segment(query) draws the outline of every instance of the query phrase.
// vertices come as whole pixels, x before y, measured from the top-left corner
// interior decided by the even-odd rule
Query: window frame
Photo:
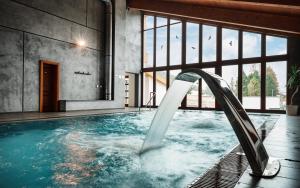
[[[242,104],[242,73],[244,64],[250,64],[259,63],[261,68],[261,81],[260,109],[246,109],[247,111],[252,112],[281,113],[285,113],[285,110],[266,110],[266,95],[265,91],[266,85],[266,63],[269,63],[279,61],[287,61],[287,67],[289,67],[289,61],[288,56],[289,52],[288,45],[288,40],[285,36],[269,35],[270,36],[281,37],[287,39],[287,53],[283,55],[278,55],[266,56],[266,38],[267,34],[257,31],[244,30],[237,28],[201,22],[193,19],[188,19],[179,17],[160,14],[144,12],[142,12],[141,21],[142,19],[141,29],[142,40],[143,39],[143,33],[150,29],[144,29],[144,16],[154,16],[154,29],[153,27],[154,33],[153,41],[154,47],[153,67],[143,68],[144,56],[144,47],[143,40],[141,42],[142,48],[141,73],[152,71],[153,73],[153,91],[156,92],[156,85],[155,81],[156,77],[155,71],[166,71],[167,75],[167,81],[166,88],[168,88],[170,84],[170,70],[175,70],[179,69],[183,70],[189,68],[214,68],[216,74],[222,76],[222,67],[228,65],[238,65],[238,99]],[[160,17],[167,18],[167,66],[156,67],[156,29],[164,26],[156,27],[156,17]],[[186,64],[186,26],[187,22],[199,24],[199,62],[196,63]],[[170,65],[170,26],[177,23],[170,23],[171,18],[182,22],[182,44],[181,65]],[[228,29],[238,30],[238,59],[222,60],[222,28]],[[203,30],[202,32],[203,25],[212,26],[216,27],[216,61],[208,62],[203,62],[202,53],[203,53],[202,46]],[[243,58],[243,32],[248,32],[262,35],[261,36],[261,56],[257,57]],[[198,99],[199,103],[198,107],[187,107],[187,101],[186,96],[183,100],[180,109],[214,110],[221,110],[216,100],[215,108],[202,108],[201,103],[202,103],[201,98],[202,85],[199,81],[199,90]],[[157,107],[154,96],[153,107]],[[288,90],[286,87],[287,99],[289,99]],[[141,104],[143,104],[143,97],[141,95]],[[143,84],[142,83],[141,89],[143,95]],[[143,81],[143,75],[142,77],[141,84]]]

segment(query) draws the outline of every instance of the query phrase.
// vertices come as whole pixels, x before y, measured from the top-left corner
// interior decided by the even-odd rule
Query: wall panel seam
[[[76,46],[78,45],[75,43],[70,42],[61,40],[46,36],[30,32],[14,28],[3,25],[0,24],[0,27],[2,27],[17,31],[24,32],[25,34],[29,34],[45,38],[61,42]],[[97,49],[90,47],[85,47],[85,49],[86,49],[97,51],[102,52],[105,50],[103,49]]]
[[[71,20],[67,18],[65,18],[63,17],[52,13],[38,8],[28,5],[24,3],[19,2],[14,0],[10,0],[10,1],[23,6],[39,11],[50,15],[64,20],[68,21],[73,23],[87,28],[93,30],[100,32],[104,32],[102,31],[101,30],[90,27],[87,26],[87,22],[86,20],[86,25],[79,23],[73,20]],[[86,13],[87,14],[87,10]],[[87,17],[87,15],[85,16]]]

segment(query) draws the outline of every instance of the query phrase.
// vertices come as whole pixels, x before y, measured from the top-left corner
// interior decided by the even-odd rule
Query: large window
[[[261,99],[260,97],[261,93],[261,71],[260,64],[258,63],[256,64],[247,64],[243,65],[242,81],[243,105],[245,108],[250,109],[260,109]]]
[[[152,100],[150,101],[151,96],[152,98],[153,92],[153,72],[144,72],[143,75],[143,105],[153,105],[153,101]]]
[[[207,72],[218,74],[227,82],[229,87],[247,110],[258,111],[277,111],[285,109],[286,101],[286,91],[288,52],[287,47],[287,38],[280,36],[273,36],[262,33],[246,31],[236,28],[225,28],[215,25],[209,25],[183,19],[166,17],[154,15],[144,15],[143,22],[143,58],[142,62],[143,82],[143,96],[142,98],[144,106],[150,99],[152,94],[156,94],[151,104],[155,106],[159,105],[167,89],[172,83],[177,75],[183,70],[190,68],[199,68]],[[208,86],[203,80],[198,80],[188,93],[182,104],[182,108],[211,109],[218,107],[214,96]]]
[[[158,67],[162,66],[166,66],[167,64],[167,28],[165,25],[164,27],[158,28],[156,32],[156,66]]]
[[[271,36],[266,36],[266,55],[269,56],[276,55],[280,55],[287,54],[287,40],[288,39],[279,37]]]
[[[224,29],[223,27],[222,32],[222,60],[238,59],[238,31],[236,30],[228,29]]]
[[[199,24],[191,23],[188,22],[186,25],[186,64],[200,63],[199,62]]]
[[[243,58],[260,57],[261,55],[261,34],[247,32],[243,32]]]
[[[170,25],[170,65],[180,65],[182,61],[182,23],[177,20],[172,20],[173,24]]]
[[[154,48],[153,44],[154,46],[153,40],[154,42],[154,33],[152,29],[151,30],[145,31],[144,34],[144,50],[145,48],[144,53],[144,67],[153,67],[153,60],[154,52]]]
[[[216,27],[211,26],[203,25],[202,30],[203,28],[202,46],[202,61],[205,62],[211,62],[216,61]]]
[[[156,95],[155,97],[156,101],[156,105],[159,105],[165,94],[166,93],[167,85],[166,71],[157,71],[156,74]]]
[[[275,110],[283,110],[285,109],[286,101],[286,77],[287,65],[286,61],[281,61],[279,62],[273,62],[267,63],[266,68],[266,88],[265,86],[266,92],[266,109]]]
[[[199,81],[197,81],[197,82],[193,84],[193,86],[189,91],[187,95],[187,102],[186,106],[189,107],[198,107],[199,105]]]
[[[215,106],[215,98],[212,92],[208,86],[205,81],[202,80],[202,90],[201,95],[202,93],[201,97],[202,95],[201,103],[202,101],[201,106],[203,108],[214,108]],[[206,72],[211,73],[215,73],[215,69],[213,68],[204,68],[206,69],[202,69]]]
[[[230,88],[236,96],[237,98],[238,96],[238,65],[231,65],[227,66],[223,66],[222,69],[222,78],[226,81]]]

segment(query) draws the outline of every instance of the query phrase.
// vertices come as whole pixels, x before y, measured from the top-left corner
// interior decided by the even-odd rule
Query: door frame
[[[59,96],[60,84],[59,79],[60,81],[60,64],[57,62],[50,61],[46,60],[40,60],[40,93],[39,97],[40,99],[40,103],[39,108],[40,106],[40,112],[44,112],[43,105],[43,98],[44,82],[43,84],[44,79],[44,75],[43,73],[44,69],[44,65],[46,64],[55,66],[56,75],[55,80],[56,84],[55,90],[56,90],[55,94],[56,100],[55,107],[55,111],[58,111],[58,106]]]

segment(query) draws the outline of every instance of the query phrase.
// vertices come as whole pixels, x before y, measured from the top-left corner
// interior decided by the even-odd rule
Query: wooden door
[[[40,64],[40,112],[54,112],[58,111],[59,90],[59,64],[54,62],[45,61],[41,61]]]

